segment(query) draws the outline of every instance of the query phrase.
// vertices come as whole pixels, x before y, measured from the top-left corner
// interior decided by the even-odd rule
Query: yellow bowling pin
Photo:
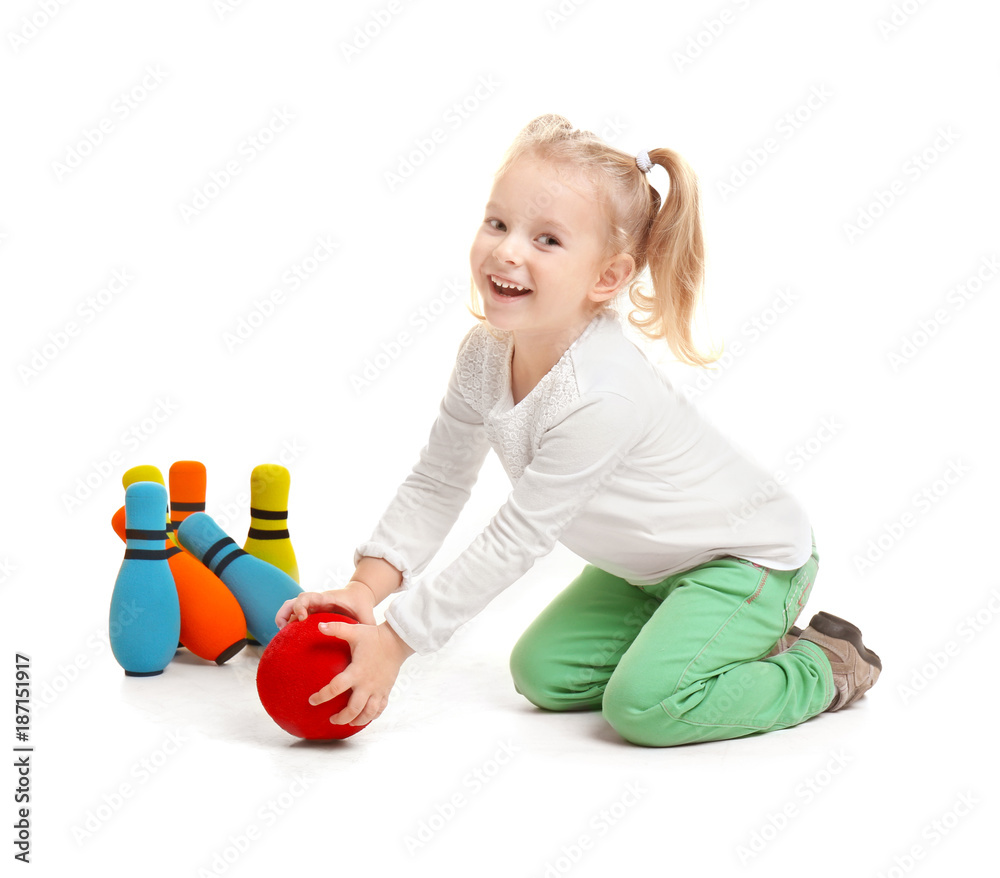
[[[281,569],[298,584],[299,574],[297,562],[287,527],[288,499],[290,480],[289,471],[283,466],[275,464],[263,464],[254,468],[251,475],[251,524],[244,547],[244,551]]]

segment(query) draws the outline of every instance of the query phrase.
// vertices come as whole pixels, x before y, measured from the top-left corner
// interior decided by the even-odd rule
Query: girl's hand
[[[340,612],[356,619],[362,624],[375,625],[373,610],[376,596],[366,584],[358,580],[352,580],[343,589],[335,589],[320,593],[312,592],[304,592],[293,599],[287,600],[278,611],[275,618],[276,625],[280,629],[294,619],[304,621],[310,613],[329,612]]]
[[[330,718],[331,723],[340,724],[364,725],[378,717],[387,705],[389,694],[403,662],[414,652],[386,622],[379,625],[330,622],[320,624],[319,631],[343,640],[350,646],[352,659],[350,664],[327,685],[309,697],[309,704],[316,705],[327,702],[349,689],[353,690],[347,705]]]

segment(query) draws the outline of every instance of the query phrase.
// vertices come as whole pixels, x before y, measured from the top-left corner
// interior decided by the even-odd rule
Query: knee
[[[607,686],[602,705],[602,716],[622,738],[630,743],[650,747],[667,747],[689,743],[697,739],[688,723],[674,718],[665,710],[662,701],[650,702],[648,694],[644,696],[639,690],[613,675]]]
[[[544,645],[528,637],[522,637],[512,650],[509,664],[515,690],[539,708],[552,711],[577,709],[594,706],[588,702],[594,699],[581,686],[583,674],[581,669],[574,669]],[[600,693],[596,698],[599,705]]]
[[[521,637],[510,654],[510,670],[515,690],[538,707],[549,710],[558,710],[558,700],[552,697],[552,676],[551,662],[547,657],[529,638]]]

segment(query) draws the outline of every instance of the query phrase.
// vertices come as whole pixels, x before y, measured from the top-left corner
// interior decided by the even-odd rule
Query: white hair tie
[[[653,168],[654,164],[650,159],[647,151],[640,151],[635,160],[638,167],[643,173],[647,173]]]

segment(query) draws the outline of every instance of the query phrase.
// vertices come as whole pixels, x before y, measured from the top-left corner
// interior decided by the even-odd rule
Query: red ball
[[[259,697],[266,711],[279,726],[294,736],[307,739],[341,739],[356,734],[367,725],[332,724],[329,719],[345,707],[351,695],[350,689],[321,705],[311,705],[308,701],[309,696],[325,686],[351,662],[350,646],[344,641],[323,633],[318,629],[319,622],[336,621],[358,624],[356,619],[335,613],[315,613],[302,620],[292,620],[273,637],[261,655],[257,671],[256,682]]]

